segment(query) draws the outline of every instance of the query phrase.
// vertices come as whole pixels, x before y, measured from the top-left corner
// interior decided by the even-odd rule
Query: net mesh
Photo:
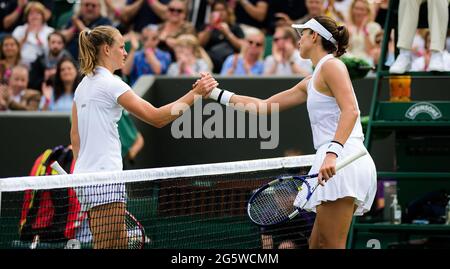
[[[270,237],[270,246],[275,248],[288,239],[298,248],[307,247],[307,238],[313,226],[311,216],[301,215],[284,225],[265,230],[251,222],[247,214],[247,201],[257,188],[282,175],[299,175],[308,173],[314,156],[302,156],[213,164],[134,170],[116,172],[8,178],[0,179],[1,208],[0,217],[0,248],[135,248],[202,249],[253,249],[262,248],[265,240]]]

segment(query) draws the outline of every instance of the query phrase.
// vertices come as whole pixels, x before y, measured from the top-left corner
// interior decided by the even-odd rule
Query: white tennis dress
[[[74,96],[74,102],[76,103],[78,122],[78,130],[80,138],[80,148],[74,169],[74,174],[108,171],[121,171],[123,167],[121,153],[121,141],[120,143],[117,123],[122,115],[122,108],[117,102],[118,97],[120,96],[131,88],[119,78],[115,76],[108,70],[102,67],[97,67],[93,75],[85,76],[76,89]],[[78,198],[83,205],[88,209],[100,205],[115,202],[125,202],[126,193],[124,184],[112,184],[108,185],[98,185],[80,188],[76,188]]]
[[[309,211],[316,211],[316,206],[325,201],[333,201],[345,197],[354,197],[357,208],[354,215],[361,215],[370,210],[372,204],[376,193],[376,170],[375,165],[370,155],[365,155],[338,171],[336,175],[326,182],[324,186],[319,186],[304,208]],[[314,146],[317,151],[309,174],[313,174],[318,173],[325,157],[328,145],[334,138],[341,112],[335,98],[322,94],[314,88],[314,81],[324,62],[335,57],[331,54],[328,54],[319,61],[307,86],[307,107],[313,136]],[[363,143],[364,136],[359,116],[347,141],[345,142],[342,154],[337,158],[337,162],[346,157],[361,150],[366,150]],[[317,183],[317,179],[312,179],[310,183],[313,188]],[[295,206],[303,206],[302,202],[297,200]]]

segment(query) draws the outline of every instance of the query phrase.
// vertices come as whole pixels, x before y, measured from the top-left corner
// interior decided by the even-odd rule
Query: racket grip
[[[336,171],[337,171],[354,161],[359,158],[367,154],[367,151],[365,150],[360,150],[360,151],[345,158],[336,165]]]
[[[56,161],[54,161],[51,165],[50,164],[51,168],[55,170],[58,174],[63,175],[68,173],[60,166],[60,164]]]

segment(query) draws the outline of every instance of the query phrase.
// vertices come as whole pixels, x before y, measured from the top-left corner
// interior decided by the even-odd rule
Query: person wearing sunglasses
[[[161,49],[170,52],[172,59],[176,58],[175,57],[174,49],[176,42],[176,38],[183,34],[188,34],[197,35],[194,27],[191,23],[187,21],[187,6],[188,2],[185,0],[173,0],[168,3],[167,8],[166,19],[164,23],[160,25],[160,29],[159,34],[160,42],[158,46]]]
[[[295,30],[289,26],[276,27],[272,42],[272,54],[267,56],[264,62],[264,75],[292,75],[296,74],[305,77],[312,73],[312,64],[310,60],[302,59],[296,49],[297,38]]]
[[[225,61],[222,67],[221,74],[224,75],[262,75],[264,70],[264,64],[262,59],[264,51],[264,44],[265,38],[263,33],[255,28],[251,28],[254,30],[248,32],[240,54],[233,54],[228,56]]]
[[[364,135],[360,119],[360,112],[358,103],[346,65],[337,58],[345,53],[349,43],[349,32],[345,26],[338,26],[335,20],[326,16],[318,16],[303,24],[295,24],[291,25],[301,34],[298,44],[300,56],[305,59],[310,59],[315,67],[312,75],[305,78],[288,90],[282,91],[266,99],[261,99],[253,97],[235,94],[229,91],[216,88],[211,91],[209,98],[227,106],[253,113],[267,114],[280,112],[306,103],[312,130],[314,148],[317,149],[309,174],[319,173],[319,177],[310,184],[320,184],[304,207],[302,202],[294,202],[294,206],[302,207],[308,211],[316,212],[316,216],[309,242],[309,248],[327,248],[342,249],[346,247],[346,243],[353,216],[362,215],[370,210],[374,200],[377,188],[377,174],[375,165],[364,145]],[[364,150],[367,154],[336,172],[336,164],[343,159]]]
[[[70,52],[74,59],[78,59],[79,52],[78,41],[80,32],[85,29],[92,29],[97,26],[104,25],[112,25],[112,22],[108,18],[101,16],[101,4],[100,0],[81,0],[79,8],[79,11],[75,13],[71,20],[65,29],[61,31],[64,36],[67,43],[66,48]]]

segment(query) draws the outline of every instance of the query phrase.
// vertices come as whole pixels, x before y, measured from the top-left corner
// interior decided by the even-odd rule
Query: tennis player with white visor
[[[376,191],[376,168],[371,156],[367,154],[336,172],[336,162],[346,157],[362,150],[366,151],[364,144],[364,136],[360,120],[360,113],[357,101],[349,75],[345,65],[337,57],[343,55],[348,45],[349,33],[345,26],[338,26],[334,20],[325,16],[318,16],[303,24],[295,24],[291,26],[301,35],[298,43],[300,56],[305,59],[310,59],[315,67],[313,74],[303,79],[296,85],[289,89],[278,93],[264,100],[252,97],[235,94],[229,91],[215,88],[209,97],[225,105],[243,104],[245,108],[256,107],[254,113],[271,113],[271,104],[278,104],[281,111],[291,108],[306,102],[313,136],[313,141],[316,152],[315,159],[309,173],[320,173],[318,178],[320,185],[303,208],[317,213],[311,236],[309,240],[310,248],[345,248],[348,233],[353,215],[361,215],[370,210]],[[304,204],[298,198],[294,205],[299,206]],[[255,106],[245,106],[252,103]]]

